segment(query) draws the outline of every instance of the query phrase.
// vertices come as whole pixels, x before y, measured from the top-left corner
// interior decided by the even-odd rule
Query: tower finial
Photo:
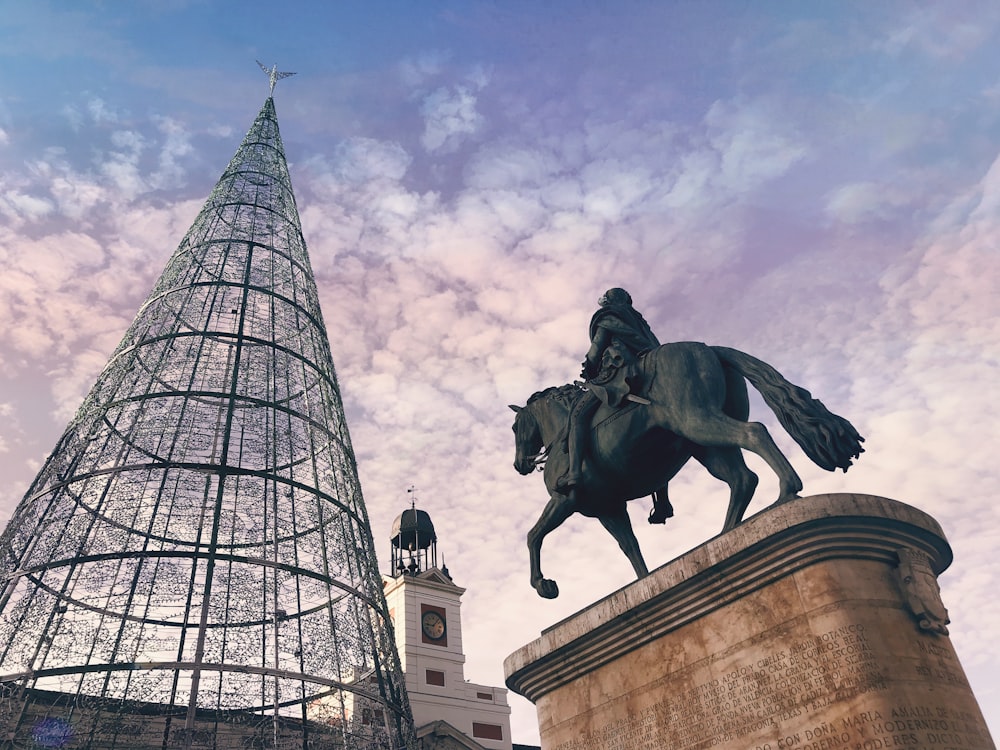
[[[415,506],[417,497],[416,492],[417,494],[417,489],[413,484],[407,489],[407,493],[411,494],[411,509],[415,511]]]
[[[257,60],[257,62],[261,69],[269,76],[270,88],[270,96],[273,96],[273,92],[277,81],[296,74],[295,72],[281,72],[277,70],[276,64],[269,70],[264,64]]]

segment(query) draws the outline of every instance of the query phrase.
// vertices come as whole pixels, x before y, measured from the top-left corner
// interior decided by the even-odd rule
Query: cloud
[[[417,88],[422,86],[429,80],[437,77],[443,72],[450,55],[443,51],[430,50],[414,57],[408,57],[399,63],[399,74],[404,85],[408,88]]]
[[[393,142],[386,142],[364,137],[352,137],[338,144],[333,155],[337,175],[348,182],[358,183],[380,178],[398,181],[404,176],[413,159],[400,144]]]
[[[794,164],[804,158],[808,152],[804,142],[764,101],[738,102],[716,101],[705,116],[709,141],[720,157],[719,180],[724,187],[736,193],[743,193],[783,174]]]
[[[116,191],[120,192],[126,201],[149,189],[147,180],[141,175],[139,162],[146,145],[146,139],[137,132],[126,130],[117,130],[111,133],[111,144],[117,150],[98,156],[98,167],[102,175],[109,180]]]
[[[458,148],[466,138],[478,132],[485,123],[485,119],[476,109],[477,97],[471,88],[466,86],[459,86],[451,88],[439,88],[424,99],[421,111],[425,121],[425,127],[420,141],[428,152],[451,152]]]
[[[104,100],[98,97],[94,97],[86,103],[86,108],[93,122],[98,125],[119,123],[120,118],[120,113],[109,107]]]
[[[846,224],[858,224],[865,221],[890,218],[900,209],[912,204],[913,196],[891,184],[874,181],[865,181],[842,185],[829,193],[826,208],[827,214],[832,218]]]
[[[12,189],[0,193],[0,212],[9,219],[17,223],[25,221],[32,222],[37,221],[53,212],[54,206],[49,200],[24,193],[18,190]]]
[[[98,183],[86,177],[70,173],[54,176],[49,184],[49,189],[57,204],[59,212],[67,218],[78,221],[83,221],[97,204],[108,197],[105,189]]]
[[[510,189],[548,186],[568,167],[557,154],[549,150],[529,147],[525,144],[495,142],[483,146],[472,155],[464,171],[465,183],[469,188],[488,189]],[[579,204],[578,200],[573,203],[574,207]],[[578,190],[575,197],[579,198]]]
[[[167,117],[161,117],[156,119],[157,128],[163,139],[158,158],[158,165],[156,170],[150,177],[150,183],[155,189],[174,188],[184,186],[186,173],[182,163],[183,158],[193,153],[190,134],[181,122]]]
[[[898,25],[879,43],[880,47],[890,54],[897,55],[905,51],[913,50],[939,60],[959,60],[968,56],[987,41],[1000,20],[995,8],[987,4],[966,7],[955,13],[939,6],[920,7],[911,10],[903,21]]]
[[[35,162],[30,173],[21,177],[37,186],[47,186],[63,217],[78,221],[79,230],[59,230],[60,222],[51,220],[31,236],[20,233],[16,222],[0,232],[0,256],[7,270],[0,278],[0,315],[8,323],[0,333],[0,346],[7,354],[5,365],[9,373],[25,366],[25,362],[48,362],[56,410],[63,417],[71,416],[99,370],[99,358],[107,358],[169,253],[163,243],[180,239],[198,209],[183,201],[163,207],[129,203],[116,181],[101,173],[96,182],[80,176],[53,154],[50,159]],[[127,131],[119,131],[113,141],[121,148],[134,151],[141,147],[142,139]],[[8,356],[12,353],[22,358],[21,362]]]
[[[72,131],[77,132],[82,128],[84,121],[83,115],[75,105],[67,104],[61,109],[60,113],[66,120]]]
[[[11,440],[10,433],[21,433],[21,429],[16,420],[16,408],[11,402],[0,402],[0,422],[3,426],[3,432],[0,432],[0,454],[9,452],[11,448]]]

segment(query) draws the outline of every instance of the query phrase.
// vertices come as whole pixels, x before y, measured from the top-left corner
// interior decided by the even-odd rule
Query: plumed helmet
[[[602,296],[599,301],[600,306],[606,306],[610,304],[623,304],[632,305],[632,299],[630,295],[626,290],[617,287],[607,290]]]

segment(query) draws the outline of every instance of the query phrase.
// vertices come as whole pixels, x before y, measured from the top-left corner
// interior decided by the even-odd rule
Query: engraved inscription
[[[969,685],[963,674],[951,649],[945,647],[928,639],[921,639],[916,645],[922,657],[921,663],[915,667],[915,671],[921,678],[930,679],[943,683],[959,686],[968,689]]]
[[[888,688],[862,624],[850,624],[817,636],[791,642],[785,647],[727,670],[725,674],[703,682],[585,734],[556,745],[551,750],[659,750],[665,746],[681,750],[705,750],[724,746],[763,750],[887,750],[896,748],[973,747],[988,742],[989,733],[982,721],[971,714],[925,705],[899,705],[888,711],[837,712],[837,706],[867,692]],[[947,669],[951,654],[947,650],[927,652],[927,663],[939,678],[965,684],[960,674]],[[808,718],[823,709],[833,720],[812,721]],[[672,676],[650,684],[653,690],[676,678]],[[935,643],[927,643],[926,649],[941,649]]]

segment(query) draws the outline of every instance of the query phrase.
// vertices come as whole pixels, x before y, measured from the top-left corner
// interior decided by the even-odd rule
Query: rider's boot
[[[575,489],[583,479],[582,467],[583,455],[591,417],[600,404],[600,400],[592,393],[586,392],[574,406],[570,413],[567,434],[567,447],[569,467],[565,473],[557,479],[555,487],[558,492],[569,495],[575,499]]]

